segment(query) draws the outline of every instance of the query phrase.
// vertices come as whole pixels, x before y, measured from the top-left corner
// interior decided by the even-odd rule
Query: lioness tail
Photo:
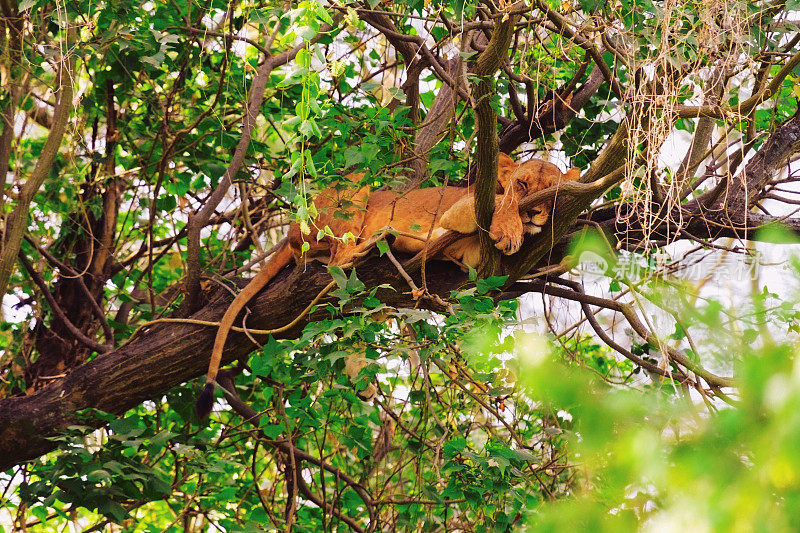
[[[237,316],[247,303],[273,279],[282,268],[292,260],[292,252],[287,239],[284,239],[273,254],[264,265],[262,269],[238,294],[228,308],[220,321],[213,348],[206,377],[206,385],[197,400],[195,406],[198,417],[202,419],[209,415],[212,409],[214,401],[214,389],[221,362],[224,345],[231,328]]]

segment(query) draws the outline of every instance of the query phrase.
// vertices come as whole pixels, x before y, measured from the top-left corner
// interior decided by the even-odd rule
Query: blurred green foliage
[[[529,332],[560,313],[548,308],[535,328],[517,321],[521,303],[494,297],[506,278],[479,279],[450,295],[441,313],[387,306],[352,270],[330,269],[336,301],[321,308],[297,340],[269,339],[235,380],[239,397],[261,415],[257,425],[247,424],[221,399],[212,422],[197,422],[192,408],[198,384],[184,384],[120,417],[88,412],[109,422],[98,432],[79,425],[57,438],[59,450],[0,475],[0,530],[247,531],[263,530],[342,531],[354,528],[407,531],[757,531],[800,531],[800,368],[796,356],[800,298],[782,299],[759,283],[734,306],[715,298],[701,298],[692,283],[665,274],[655,249],[618,255],[604,239],[590,233],[575,241],[569,254],[612,295],[635,300],[640,315],[658,314],[670,327],[655,341],[626,331],[630,353],[666,373],[677,365],[659,349],[668,344],[695,365],[736,377],[736,388],[720,389],[676,381],[642,369],[582,327],[551,337]],[[120,342],[139,324],[175,307],[132,295],[144,285],[153,296],[177,285],[184,275],[186,206],[205,198],[230,163],[249,87],[263,58],[255,46],[239,46],[246,35],[269,39],[273,56],[301,43],[296,59],[271,73],[256,130],[237,181],[261,199],[268,228],[313,217],[312,196],[345,171],[365,172],[362,182],[378,187],[401,181],[417,128],[398,86],[385,87],[369,74],[397,60],[370,37],[358,9],[387,10],[407,37],[416,36],[423,17],[436,23],[431,39],[447,39],[451,31],[437,19],[476,21],[477,2],[369,2],[342,6],[344,21],[327,35],[317,35],[337,10],[316,2],[106,2],[25,0],[18,5],[39,33],[24,43],[26,76],[47,89],[56,77],[48,59],[65,34],[62,7],[81,32],[75,45],[81,101],[50,177],[35,197],[29,233],[61,259],[70,260],[70,245],[87,234],[82,224],[88,213],[99,217],[100,197],[86,194],[126,178],[115,236],[120,268],[105,285],[105,302],[131,305],[129,321],[110,321]],[[715,52],[701,33],[717,26],[699,4],[684,2],[670,14],[673,34],[664,33],[665,3],[638,0],[561,2],[553,0],[541,4],[579,14],[587,26],[616,28],[630,38],[631,62],[622,62],[608,50],[601,57],[622,83],[639,84],[636,68],[656,59],[679,72],[698,67],[671,99],[686,104],[719,52],[737,46],[759,58],[784,55],[762,30],[756,3],[714,4],[742,18],[738,32],[719,32]],[[509,75],[536,80],[527,105],[534,110],[568,82],[585,82],[584,51],[540,21],[528,42],[515,42]],[[561,133],[532,141],[525,149],[536,153],[558,146],[576,167],[589,168],[617,127],[625,106],[605,82]],[[465,178],[476,129],[470,108],[459,102],[452,127],[428,155],[431,186]],[[248,247],[231,249],[235,229],[220,230],[204,234],[203,265],[210,272],[243,265],[253,254]],[[0,324],[4,363],[23,368],[29,351],[28,334],[47,313]],[[796,77],[790,77],[776,89],[774,104],[756,111],[752,126],[760,134],[794,113]],[[109,82],[120,114],[115,177],[97,171],[105,157],[102,131]],[[18,176],[30,173],[45,138],[36,130],[19,138],[10,162]],[[503,77],[493,102],[502,119],[512,120],[510,81]],[[424,116],[443,84],[424,76],[419,97]],[[367,363],[354,381],[344,371],[346,356],[358,353]],[[35,292],[30,281],[19,272],[11,281],[22,302]],[[380,385],[379,403],[364,403],[356,394],[373,381]],[[187,31],[203,21],[235,40]],[[24,376],[10,372],[2,390],[25,390]],[[146,258],[144,242],[176,244]],[[627,201],[621,186],[607,191],[604,201]],[[740,87],[733,84],[724,104],[738,104]],[[644,192],[649,181],[635,177],[630,188]],[[676,127],[689,132],[696,123],[683,118]],[[35,257],[36,247],[25,241],[22,253]],[[49,284],[59,275],[50,267],[43,274]],[[787,278],[800,278],[796,262]]]

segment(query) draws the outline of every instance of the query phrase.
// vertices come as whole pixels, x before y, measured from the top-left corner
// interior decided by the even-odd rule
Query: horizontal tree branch
[[[173,323],[154,324],[137,333],[124,345],[73,370],[65,377],[28,396],[0,398],[0,471],[53,450],[57,443],[47,439],[76,424],[99,427],[103,424],[100,420],[79,418],[75,412],[90,408],[120,415],[146,400],[158,398],[169,389],[205,373],[216,329],[207,325]],[[312,262],[299,267],[285,270],[248,306],[251,311],[246,320],[247,328],[274,329],[282,327],[296,318],[332,279],[320,263]],[[408,306],[417,304],[408,290],[408,286],[395,267],[386,258],[367,258],[365,263],[355,267],[360,278],[368,287],[390,282],[396,290],[382,289],[377,295],[389,305]],[[467,282],[467,277],[452,263],[433,261],[426,268],[427,285],[442,297]],[[218,288],[204,306],[189,318],[196,320],[218,322],[231,301],[230,291]],[[244,333],[231,333],[222,360],[226,364],[246,355],[254,349],[252,341]],[[275,337],[296,338],[310,319],[320,316],[311,314]]]
[[[73,370],[66,376],[29,396],[0,399],[0,471],[55,449],[55,441],[47,440],[75,423],[100,427],[102,421],[77,417],[76,412],[89,408],[120,414],[148,399],[156,398],[171,388],[205,373],[216,328],[197,324],[156,323],[136,334],[124,345]],[[330,282],[330,276],[321,264],[311,263],[281,273],[249,306],[251,311],[246,324],[249,328],[276,329],[291,323]],[[622,172],[619,156],[600,157],[582,179],[584,183],[562,184],[560,189],[542,191],[522,201],[521,206],[532,205],[558,194],[559,201],[551,219],[563,223],[573,217],[606,187],[614,184]],[[687,216],[684,231],[665,236],[672,239],[698,237],[711,240],[720,237],[754,238],[754,229],[781,221],[800,236],[800,220],[765,216],[747,211],[738,219],[725,210],[712,210],[693,217]],[[800,117],[799,113],[777,128],[746,168],[747,184],[767,183],[798,144],[800,137]],[[389,305],[403,306],[417,303],[407,291],[407,281],[388,259],[368,258],[365,263],[356,267],[362,281],[368,287],[388,283],[396,289],[382,289],[377,295]],[[541,234],[528,239],[527,249],[537,251],[538,259],[533,263],[560,261],[564,254],[569,237],[577,228],[570,222],[569,226],[555,235],[546,227]],[[426,286],[438,296],[447,296],[451,290],[467,283],[466,276],[452,263],[433,261],[426,266]],[[217,322],[231,301],[228,290],[218,289],[191,319]],[[247,354],[254,348],[252,342],[244,333],[231,334],[222,361],[227,363]],[[596,225],[612,235],[630,236],[637,228],[623,227],[612,217]],[[295,338],[313,315],[302,319],[277,335],[283,338]],[[419,272],[423,259],[421,254],[404,263],[404,269],[413,276]],[[451,233],[428,247],[427,257],[433,257],[443,242],[457,240],[461,235]],[[619,131],[609,146],[625,145],[628,136]],[[508,260],[518,268],[520,260],[512,256]],[[529,253],[522,261],[529,261],[534,257]]]
[[[77,411],[91,408],[120,415],[146,400],[158,398],[171,388],[205,373],[216,330],[213,326],[170,322],[150,326],[136,334],[126,344],[71,371],[67,376],[28,396],[0,399],[0,471],[53,450],[57,443],[47,439],[59,434],[69,426],[77,424],[100,427],[103,421],[77,417]],[[246,326],[255,329],[277,329],[293,321],[330,281],[330,276],[321,264],[312,262],[297,268],[284,270],[249,306]],[[369,257],[355,268],[367,287],[390,283],[395,290],[383,289],[377,295],[389,305],[404,306],[419,304],[408,290],[408,284],[396,267],[386,258]],[[748,224],[740,228],[713,224],[689,224],[691,235],[710,239],[722,237],[756,238],[755,230],[768,224],[783,223],[800,237],[800,219],[785,219],[751,213]],[[426,265],[427,286],[436,296],[447,296],[451,291],[468,283],[467,277],[453,262],[433,261]],[[216,323],[226,310],[232,297],[227,289],[218,289],[191,319]],[[245,333],[231,333],[223,358],[225,364],[248,354],[255,347]],[[428,257],[464,236],[451,232],[429,246]],[[296,338],[308,322],[319,315],[304,316],[295,326],[275,335],[280,338]],[[555,244],[548,256],[549,262],[558,262],[565,256],[570,235]],[[422,254],[405,262],[403,269],[416,277],[422,263]],[[599,225],[611,234],[626,235],[627,228]],[[529,240],[548,239],[547,235],[539,234]],[[501,297],[515,297],[513,291]],[[571,234],[580,230],[580,223]],[[246,280],[237,280],[243,286]]]

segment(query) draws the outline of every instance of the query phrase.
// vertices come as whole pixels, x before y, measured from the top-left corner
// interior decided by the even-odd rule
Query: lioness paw
[[[490,238],[496,242],[495,246],[506,255],[510,255],[517,252],[521,248],[523,237],[523,228],[521,220],[516,217],[495,217],[489,232]]]

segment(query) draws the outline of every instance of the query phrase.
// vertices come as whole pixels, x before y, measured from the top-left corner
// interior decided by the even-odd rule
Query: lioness
[[[236,317],[249,300],[265,287],[278,272],[292,260],[317,259],[332,265],[346,265],[371,245],[373,236],[388,229],[397,236],[391,246],[397,251],[415,253],[422,250],[429,238],[435,239],[450,229],[466,235],[477,231],[474,210],[473,189],[448,186],[414,190],[401,194],[390,191],[370,192],[368,185],[355,190],[334,185],[321,192],[314,201],[319,214],[313,222],[314,229],[308,234],[303,233],[298,223],[290,224],[287,236],[260,271],[234,299],[221,320],[212,352],[204,388],[197,400],[197,413],[202,418],[209,414],[213,405],[214,384],[218,373],[225,341]],[[581,174],[576,167],[564,174],[552,163],[537,159],[517,164],[508,155],[500,153],[498,161],[498,179],[494,213],[489,233],[497,248],[507,255],[519,250],[525,233],[537,234],[548,218],[551,208],[550,201],[536,206],[529,212],[519,213],[518,201],[525,196],[565,181],[576,180]],[[480,259],[480,248],[477,237],[473,235],[455,242],[444,251],[444,258],[476,269]],[[361,365],[346,365],[347,372],[357,374]],[[327,226],[330,231],[317,240],[317,231]],[[361,175],[348,175],[350,181],[358,181]],[[303,243],[308,243],[308,249],[303,253]],[[348,240],[342,237],[349,233]]]

